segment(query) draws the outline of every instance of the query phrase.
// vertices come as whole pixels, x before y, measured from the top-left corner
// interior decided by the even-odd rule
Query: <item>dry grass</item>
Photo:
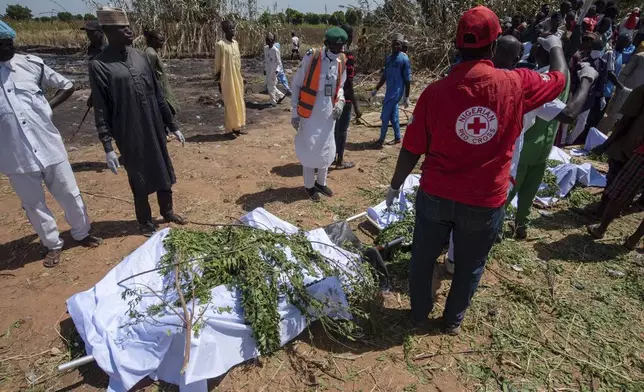
[[[62,48],[81,48],[86,45],[85,33],[80,29],[85,23],[81,21],[67,22],[56,21],[54,22],[41,22],[40,21],[21,21],[11,22],[11,26],[16,30],[17,34],[16,44],[20,46],[40,46]]]
[[[283,56],[290,58],[290,46],[291,31],[295,31],[302,42],[302,55],[309,47],[320,46],[323,42],[326,26],[298,26],[282,25],[265,28],[254,23],[243,22],[238,26],[237,37],[243,56],[254,56],[262,53],[265,34],[270,31],[276,34],[278,42],[282,43],[281,47]],[[57,48],[84,48],[87,44],[85,33],[80,29],[85,22],[63,22],[59,21],[51,22],[26,21],[10,23],[17,32],[17,45],[24,47],[39,46]],[[214,56],[214,44],[221,36],[219,24],[203,25],[197,29],[207,36],[201,39],[201,45],[198,41],[188,46],[180,40],[186,39],[178,23],[165,24],[165,30],[161,27],[168,35],[168,43],[164,53],[166,57],[187,56]],[[139,37],[135,43],[139,46],[144,45],[141,26],[135,25],[135,32]],[[205,34],[208,30],[213,32]]]

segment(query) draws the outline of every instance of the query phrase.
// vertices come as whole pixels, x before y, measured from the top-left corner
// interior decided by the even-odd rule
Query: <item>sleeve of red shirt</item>
[[[514,71],[519,75],[521,79],[524,101],[524,114],[525,114],[557,98],[564,90],[566,83],[566,79],[563,73],[555,71],[542,74],[532,70],[521,68]]]
[[[405,132],[402,147],[414,154],[419,155],[427,154],[429,147],[429,143],[431,139],[430,131],[427,125],[428,93],[427,88],[421,95],[418,100],[415,107],[412,118]]]

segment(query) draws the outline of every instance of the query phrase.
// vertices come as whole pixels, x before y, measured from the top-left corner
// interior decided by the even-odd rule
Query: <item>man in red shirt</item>
[[[422,155],[426,155],[416,202],[416,220],[409,278],[412,322],[425,323],[433,305],[431,297],[433,267],[452,231],[455,245],[455,273],[443,316],[443,332],[457,335],[466,310],[481,278],[488,254],[502,225],[510,175],[511,160],[515,142],[520,134],[525,114],[555,99],[564,90],[566,65],[560,39],[553,35],[541,41],[543,48],[550,52],[550,73],[542,74],[527,69],[497,70],[491,62],[501,30],[498,17],[488,8],[479,6],[466,11],[459,21],[456,40],[462,62],[454,66],[449,76],[428,86],[418,100],[411,123],[407,129],[387,199],[388,206],[396,198],[403,183]]]

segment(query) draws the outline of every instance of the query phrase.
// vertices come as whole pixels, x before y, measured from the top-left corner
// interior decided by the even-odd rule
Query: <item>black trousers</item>
[[[343,158],[346,145],[348,130],[351,118],[352,106],[353,106],[351,102],[347,102],[344,107],[343,112],[340,118],[336,121],[334,133],[335,137],[336,151],[337,159],[337,163],[343,162]]]
[[[137,220],[139,224],[147,224],[152,222],[152,217],[151,208],[149,203],[147,194],[142,194],[140,195],[134,194],[135,211]],[[172,189],[162,190],[157,191],[157,198],[161,214],[165,219],[173,214],[173,206]]]

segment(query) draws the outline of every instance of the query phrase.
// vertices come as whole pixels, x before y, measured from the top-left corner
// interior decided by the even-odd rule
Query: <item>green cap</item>
[[[327,30],[325,34],[325,40],[330,43],[335,44],[345,44],[348,40],[348,36],[346,32],[342,28],[338,27],[334,27]]]

